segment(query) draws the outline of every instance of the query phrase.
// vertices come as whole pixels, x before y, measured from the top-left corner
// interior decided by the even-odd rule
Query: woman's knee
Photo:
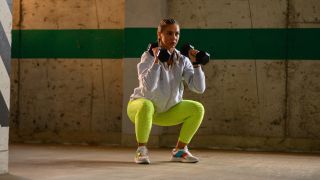
[[[197,110],[195,111],[200,112],[198,113],[203,115],[205,111],[205,109],[202,103],[198,102],[195,102],[195,105]]]
[[[154,106],[152,102],[153,101],[151,101],[147,99],[137,99],[139,100],[138,105],[136,111],[136,116],[137,114],[140,118],[141,121],[143,119],[148,120],[152,118],[154,113]]]
[[[141,99],[140,106],[139,105],[139,110],[143,111],[154,112],[154,106],[152,102],[153,101],[151,101],[147,99]]]
[[[138,113],[143,116],[151,116],[154,112],[154,108],[153,103],[149,100],[141,98],[142,99],[138,99],[130,101],[128,105],[127,112],[128,115],[130,120],[133,122],[135,122],[137,113]]]
[[[201,115],[202,116],[204,115],[205,109],[202,103],[195,101],[189,101],[191,104],[193,112],[193,114]]]

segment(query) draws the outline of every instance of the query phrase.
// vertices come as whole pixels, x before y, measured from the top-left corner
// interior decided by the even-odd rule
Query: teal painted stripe
[[[13,35],[12,58],[118,58],[135,58],[140,57],[142,53],[146,48],[148,43],[156,40],[156,28],[127,28],[123,30],[53,30],[14,30],[12,34]],[[212,54],[214,59],[307,59],[320,60],[320,28],[300,28],[298,29],[182,29],[180,42],[177,47],[186,42],[190,42],[200,49],[207,51]]]

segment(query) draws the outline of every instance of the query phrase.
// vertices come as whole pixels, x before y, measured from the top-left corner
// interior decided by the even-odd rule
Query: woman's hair
[[[177,21],[175,19],[171,18],[165,18],[167,19],[162,19],[159,24],[158,27],[158,28],[157,32],[161,32],[160,33],[164,30],[164,28],[170,25],[175,24],[179,25]]]

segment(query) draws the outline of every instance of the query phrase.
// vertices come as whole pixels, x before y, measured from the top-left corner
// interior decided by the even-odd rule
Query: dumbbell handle
[[[158,50],[158,54],[157,52],[156,56],[161,62],[165,62],[168,61],[171,55],[165,48],[161,48]],[[147,49],[149,53],[153,56],[154,56],[153,50],[151,49],[158,47],[158,43],[156,41],[155,43],[151,43],[148,45],[148,49]]]
[[[196,55],[196,62],[193,62],[193,64],[200,64],[204,65],[207,64],[210,58],[210,54],[204,51],[198,51]],[[194,50],[194,47],[190,44],[184,44],[181,49],[181,54],[183,54],[185,56],[190,58],[189,56],[189,52],[190,50]]]
[[[154,48],[158,47],[158,43],[156,42],[154,43],[149,43],[147,50],[153,57],[154,55],[154,54],[152,50]]]

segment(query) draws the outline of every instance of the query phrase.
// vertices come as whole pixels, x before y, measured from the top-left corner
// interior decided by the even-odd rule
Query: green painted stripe
[[[107,30],[12,30],[12,57],[15,58],[123,58],[123,30],[119,29],[109,29]]]
[[[149,42],[156,40],[156,28],[125,28],[127,29],[107,30],[13,30],[12,55],[13,58],[117,58],[135,58],[140,57],[142,53],[146,48]],[[178,47],[185,42],[190,42],[200,49],[207,51],[212,54],[214,59],[307,59],[320,60],[320,28],[301,28],[297,29],[181,29],[181,38]]]

